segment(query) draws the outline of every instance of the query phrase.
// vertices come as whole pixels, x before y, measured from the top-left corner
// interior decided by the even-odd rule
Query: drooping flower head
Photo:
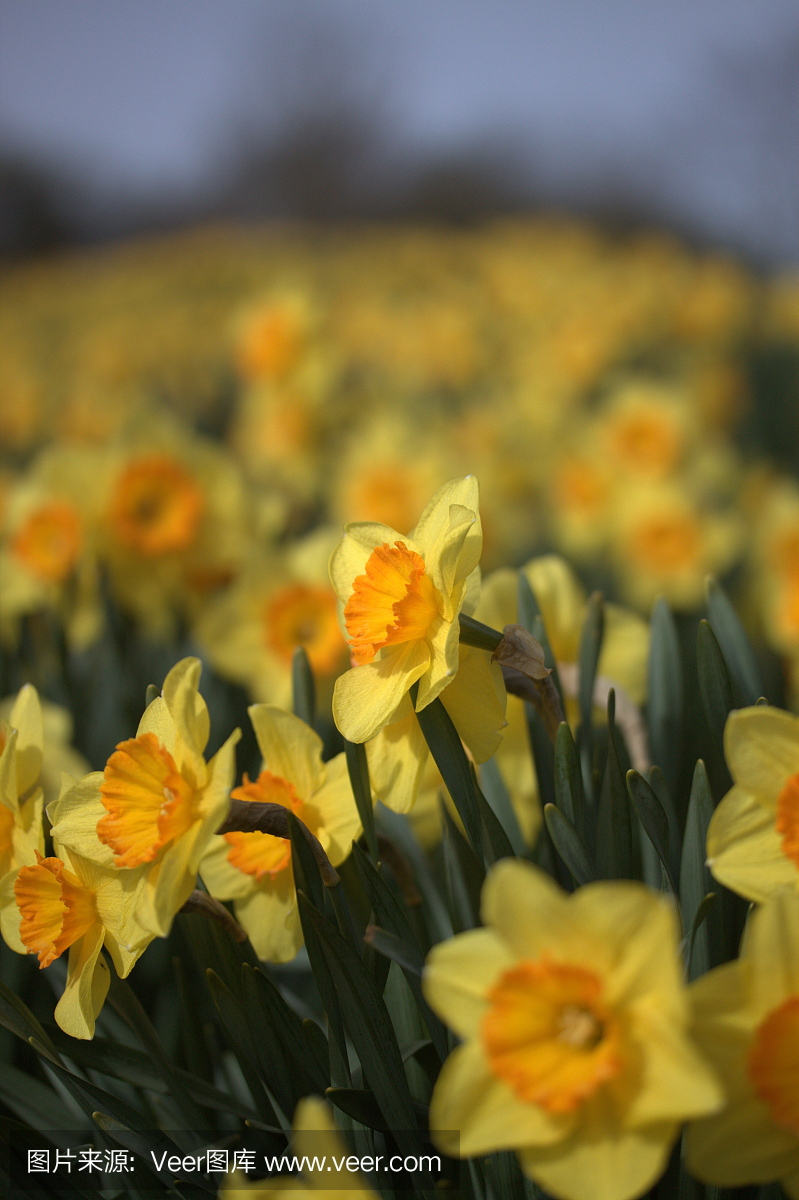
[[[567,897],[545,874],[522,863],[505,860],[490,871],[482,894],[482,918],[487,928],[466,932],[433,948],[425,967],[424,990],[429,1003],[465,1042],[446,1061],[431,1098],[430,1128],[441,1149],[466,1157],[515,1148],[525,1173],[562,1200],[628,1200],[642,1194],[660,1176],[683,1119],[715,1111],[723,1103],[720,1087],[687,1036],[688,1007],[680,976],[675,912],[670,904],[638,883],[594,883]],[[460,1130],[458,1145],[452,1139],[451,1130]]]
[[[199,861],[227,812],[235,768],[234,748],[240,734],[237,729],[208,763],[203,755],[210,728],[208,710],[198,690],[201,662],[187,657],[168,673],[161,696],[148,705],[135,737],[119,744],[102,773],[92,773],[65,793],[48,810],[56,839],[74,852],[118,870],[143,870],[147,883],[140,896],[138,914],[144,926],[158,936],[167,936],[173,917],[194,888]]]
[[[44,852],[44,837],[42,823],[43,795],[40,780],[43,757],[43,727],[41,706],[37,692],[31,685],[25,685],[14,700],[7,722],[0,723],[0,878],[21,866],[35,863],[37,853]]]
[[[407,536],[379,523],[357,523],[346,526],[345,536],[333,552],[330,565],[331,578],[343,608],[343,621],[355,666],[337,681],[333,703],[334,718],[340,731],[351,741],[365,742],[393,719],[412,685],[418,681],[417,710],[424,708],[451,682],[458,668],[459,612],[472,610],[479,578],[478,565],[482,544],[477,482],[473,475],[444,485],[428,504],[415,528]]]
[[[361,825],[343,753],[323,764],[321,738],[300,719],[271,705],[253,705],[249,710],[263,759],[263,768],[255,781],[244,776],[243,785],[232,792],[232,797],[241,801],[279,804],[295,814],[316,837],[333,865],[338,866],[350,852],[352,841],[360,835]],[[245,929],[259,958],[280,962],[292,959],[303,943],[294,880],[289,839],[257,832],[230,832],[214,838],[200,865],[200,873],[210,893],[220,900],[234,900],[236,918]]]
[[[734,784],[715,810],[708,827],[707,848],[708,864],[715,878],[728,887],[751,900],[762,902],[785,884],[799,885],[799,717],[769,706],[760,705],[731,712],[724,729],[725,755]]]

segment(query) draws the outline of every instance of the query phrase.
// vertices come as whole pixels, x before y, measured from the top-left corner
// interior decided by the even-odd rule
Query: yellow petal
[[[409,551],[421,554],[418,544],[413,539],[382,523],[370,522],[358,522],[345,525],[345,535],[332,552],[329,566],[331,582],[341,602],[345,604],[351,595],[355,578],[364,573],[367,561],[375,549],[386,544],[392,547],[397,540],[402,541]]]
[[[611,1107],[599,1095],[584,1106],[580,1121],[567,1140],[557,1146],[520,1149],[519,1156],[523,1170],[546,1190],[565,1200],[631,1200],[642,1195],[661,1175],[678,1132],[679,1125],[670,1122],[652,1125],[640,1130],[624,1131],[617,1126]]]
[[[419,712],[441,694],[455,676],[459,662],[459,628],[457,620],[449,624],[438,617],[431,626],[430,635],[427,639],[430,649],[430,660],[428,668],[420,678],[416,706]]]
[[[502,731],[507,723],[505,717],[507,695],[500,666],[492,661],[488,652],[461,645],[457,673],[452,681],[442,692],[440,697],[460,737],[466,743],[476,763],[486,762],[502,743]]]
[[[266,770],[292,784],[301,800],[308,801],[321,785],[324,775],[321,738],[304,722],[293,714],[268,704],[257,704],[248,709]]]
[[[550,1114],[540,1106],[521,1102],[507,1086],[489,1073],[482,1048],[477,1041],[470,1041],[453,1052],[446,1061],[436,1083],[430,1105],[430,1128],[434,1143],[444,1152],[461,1157],[469,1157],[499,1150],[533,1145],[537,1147],[562,1142],[574,1124],[573,1114]]]
[[[100,954],[104,937],[103,927],[99,923],[94,926],[70,948],[67,981],[64,993],[55,1010],[55,1020],[63,1031],[76,1038],[89,1039],[94,1036],[95,1023],[110,985],[110,970]]]
[[[235,902],[236,918],[245,929],[259,958],[271,962],[287,962],[294,958],[303,943],[303,937],[291,868],[277,873],[274,877],[265,876],[256,884],[252,886],[248,894]]]
[[[751,976],[749,1002],[752,1013],[758,1022],[789,997],[799,993],[799,893],[795,887],[788,887],[773,894],[771,898],[752,913],[746,927],[741,952],[746,962],[751,964]]]
[[[467,932],[433,947],[426,960],[423,977],[423,992],[432,1008],[463,1038],[479,1036],[481,1021],[487,1007],[486,994],[500,974],[513,966],[516,960],[514,955],[493,930],[479,929]]]
[[[774,1180],[799,1169],[799,1146],[795,1134],[774,1124],[764,1103],[751,1093],[747,1098],[730,1105],[716,1116],[693,1122],[687,1131],[687,1163],[691,1174],[704,1181],[730,1187]]]
[[[718,1080],[705,1059],[681,1030],[676,1027],[671,1013],[660,1005],[658,996],[653,996],[651,1002],[632,1006],[632,1034],[642,1053],[642,1074],[635,1094],[623,1113],[624,1129],[639,1129],[653,1122],[672,1121],[679,1122],[719,1110],[725,1103],[725,1094]]]
[[[412,684],[421,677],[429,664],[429,650],[424,642],[413,641],[384,649],[378,659],[351,669],[336,681],[333,699],[333,714],[336,725],[344,737],[356,743],[368,741],[384,725],[389,722]]]
[[[207,743],[210,731],[210,720],[206,703],[198,691],[202,664],[198,658],[185,658],[175,665],[168,674],[163,685],[163,697],[174,720],[180,736],[197,756],[201,757]]]
[[[640,705],[646,698],[650,634],[648,623],[636,613],[608,603],[604,608],[604,629],[602,645],[597,671],[602,676],[618,683],[635,703]]]
[[[577,662],[579,640],[586,600],[585,592],[570,566],[559,555],[546,555],[531,560],[522,569],[536,597],[553,654],[557,662]],[[503,623],[515,620],[515,614]]]
[[[317,834],[332,864],[337,867],[351,852],[352,844],[361,834],[361,823],[351,786],[345,753],[341,753],[325,764],[325,780],[313,797],[313,805],[322,821]]]
[[[775,817],[751,793],[734,785],[714,811],[708,828],[707,843],[707,859],[711,872],[719,882],[751,900],[762,902],[777,889],[787,884],[799,882],[796,864],[782,853],[781,842],[774,825]]]
[[[482,533],[479,516],[479,488],[476,478],[472,475],[447,482],[438,490],[426,506],[411,536],[419,547],[428,569],[443,595],[448,596],[454,584],[469,575],[479,561],[482,545]],[[460,530],[455,537],[452,530]]]
[[[560,961],[570,961],[575,931],[567,906],[566,896],[548,875],[521,861],[503,859],[490,871],[483,888],[481,900],[481,918],[508,946],[517,957],[536,959],[545,951],[554,947]]]
[[[62,845],[89,859],[109,867],[114,866],[114,850],[110,845],[100,842],[97,833],[97,823],[108,814],[103,805],[99,789],[104,777],[102,772],[93,772],[63,791],[57,800],[48,805],[47,814],[52,826],[53,837]]]
[[[44,737],[41,705],[35,687],[26,683],[21,689],[12,707],[9,719],[10,726],[18,731],[15,756],[16,760],[16,796],[21,797],[38,782],[42,764]]]
[[[409,711],[407,715],[385,726],[366,745],[371,783],[378,798],[395,812],[408,812],[416,800],[429,755],[428,749],[415,714],[408,703]]]
[[[799,717],[768,706],[756,706],[731,712],[724,729],[724,747],[726,760],[735,783],[756,796],[774,812],[777,798],[789,776],[799,771]]]

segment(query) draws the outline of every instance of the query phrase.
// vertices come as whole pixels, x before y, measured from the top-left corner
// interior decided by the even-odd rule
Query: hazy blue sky
[[[277,141],[289,118],[327,102],[371,120],[379,134],[370,162],[376,185],[391,186],[426,163],[494,145],[512,161],[519,180],[539,195],[585,203],[624,193],[681,223],[773,261],[799,258],[799,5],[790,0],[396,0],[2,0],[0,20],[0,145],[7,151],[67,169],[95,199],[151,198],[174,191],[196,195],[216,185],[241,144]]]

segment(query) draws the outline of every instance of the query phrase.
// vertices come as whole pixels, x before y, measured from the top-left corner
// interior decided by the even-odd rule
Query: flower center
[[[107,815],[97,823],[98,838],[114,849],[116,866],[133,867],[152,860],[168,842],[178,838],[190,828],[197,816],[197,794],[193,786],[180,774],[172,757],[151,731],[119,744],[107,763],[100,792]]]
[[[700,548],[700,534],[696,519],[689,514],[675,514],[670,516],[657,516],[639,526],[631,540],[631,555],[645,566],[659,573],[677,572],[696,563]]]
[[[490,1006],[482,1020],[482,1036],[490,1070],[505,1081],[519,1098],[554,1113],[572,1112],[620,1069],[618,1028],[614,1018],[600,1003],[601,981],[590,970],[545,961],[523,962],[503,973],[488,995]]]
[[[636,469],[655,474],[665,474],[676,462],[680,448],[678,431],[665,415],[653,411],[626,414],[618,419],[616,426],[610,432],[616,456]]]
[[[266,873],[272,878],[291,866],[291,844],[289,839],[257,831],[249,833],[235,832],[222,835],[230,847],[227,858],[232,865],[245,873],[254,875],[259,882]],[[290,810],[310,827],[314,825],[313,820],[309,821],[312,811],[297,795],[292,784],[286,780],[263,770],[256,781],[250,781],[246,773],[243,777],[243,785],[230,793],[232,798],[246,801],[278,804]]]
[[[255,314],[244,331],[236,350],[237,367],[240,373],[245,379],[278,379],[286,375],[298,362],[304,349],[306,335],[302,315],[289,306],[276,304],[262,310]]]
[[[43,858],[36,852],[37,865],[21,867],[14,886],[15,898],[21,913],[20,937],[29,953],[37,953],[43,969],[88,931],[91,926],[99,921],[94,894],[56,857]]]
[[[557,505],[571,512],[590,516],[601,512],[608,499],[609,493],[608,485],[593,465],[588,460],[568,459],[561,463],[554,476],[554,487]]]
[[[290,665],[294,649],[300,645],[305,648],[312,668],[320,674],[331,674],[338,665],[345,649],[339,626],[335,594],[331,589],[303,584],[297,584],[281,590],[269,601],[265,613],[266,640],[269,646],[286,664]]]
[[[784,855],[790,859],[799,867],[799,772],[788,778],[779,795],[777,802],[775,829],[782,838],[781,848]]]
[[[167,456],[155,456],[132,462],[122,473],[116,484],[111,509],[111,522],[121,542],[150,558],[186,548],[193,542],[205,505],[203,494],[195,481],[182,465]]]
[[[364,574],[355,578],[352,593],[344,609],[344,616],[354,660],[359,664],[371,661],[383,646],[425,639],[432,623],[441,613],[442,597],[426,573],[423,559],[399,540],[392,547],[385,543],[374,550],[367,561]]]
[[[748,1074],[755,1091],[768,1107],[773,1121],[799,1136],[799,996],[792,996],[771,1012],[758,1027],[753,1044],[749,1052],[747,1066]]]
[[[79,517],[71,506],[63,502],[53,502],[42,507],[32,513],[17,532],[12,543],[13,552],[33,574],[48,582],[61,582],[68,576],[74,567],[81,549],[82,533]]]

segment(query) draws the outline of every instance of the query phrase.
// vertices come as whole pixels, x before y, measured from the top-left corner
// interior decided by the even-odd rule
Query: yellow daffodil
[[[799,1091],[796,1083],[799,1052],[799,898],[795,888],[783,888],[752,914],[748,922],[739,959],[714,969],[691,985],[689,993],[694,1016],[694,1034],[724,1083],[729,1103],[721,1112],[691,1124],[687,1138],[687,1161],[690,1171],[702,1180],[724,1187],[779,1181],[791,1200],[799,1199]]]
[[[366,1186],[358,1172],[349,1170],[344,1160],[349,1157],[349,1151],[335,1125],[329,1105],[319,1097],[311,1096],[299,1101],[294,1116],[290,1154],[306,1161],[302,1167],[302,1182],[296,1177],[276,1177],[259,1181],[249,1181],[239,1172],[232,1173],[220,1189],[219,1200],[258,1200],[261,1196],[272,1200],[305,1200],[322,1192],[330,1200],[351,1200],[353,1194],[366,1200],[380,1200],[375,1192]]]
[[[44,838],[42,821],[43,793],[40,781],[43,758],[43,727],[41,706],[36,689],[26,684],[13,702],[8,717],[0,726],[0,851],[0,879],[20,867],[34,864],[37,854],[44,853]]]
[[[69,851],[54,839],[55,855],[44,859],[37,851],[34,862],[6,875],[0,884],[0,915],[4,938],[11,948],[21,953],[36,953],[43,969],[69,948],[66,987],[54,1011],[57,1024],[67,1033],[76,1038],[93,1038],[96,1018],[101,1009],[110,984],[109,968],[100,952],[105,945],[120,976],[124,978],[155,935],[143,928],[135,912],[145,879],[142,871],[121,871]]]
[[[333,554],[330,563],[331,578],[343,608],[343,619],[356,665],[336,682],[333,703],[334,720],[343,735],[353,742],[366,742],[384,726],[410,712],[409,688],[418,681],[417,710],[423,709],[454,679],[459,661],[459,612],[473,610],[479,578],[478,564],[482,542],[476,478],[471,476],[445,484],[428,504],[412,533],[404,536],[388,526],[375,523],[350,524]]]
[[[109,868],[143,872],[146,883],[139,896],[137,915],[143,925],[155,935],[167,936],[173,917],[194,888],[199,863],[215,831],[227,814],[235,768],[234,747],[240,735],[237,729],[207,764],[203,756],[210,726],[207,707],[198,690],[201,662],[189,657],[178,663],[167,675],[162,694],[146,708],[135,737],[119,744],[102,773],[94,772],[66,791],[48,810],[55,838],[72,852],[83,855]]]
[[[799,885],[799,717],[769,706],[755,706],[732,712],[728,717],[724,732],[724,751],[734,784],[714,812],[708,828],[707,843],[708,864],[715,878],[728,887],[751,900],[763,901],[784,884]]]
[[[270,705],[253,705],[249,710],[264,762],[257,780],[250,781],[245,774],[243,785],[232,792],[233,798],[245,801],[279,804],[295,814],[316,836],[334,867],[350,853],[352,841],[360,835],[361,826],[343,753],[323,764],[321,738],[299,718]],[[200,874],[210,893],[218,899],[234,901],[236,918],[246,930],[260,959],[279,962],[291,960],[303,943],[288,839],[261,832],[231,832],[214,838],[200,864]]]
[[[688,1008],[679,965],[677,920],[672,905],[636,882],[595,883],[567,897],[546,874],[519,862],[504,860],[489,872],[481,898],[484,926],[434,947],[428,958],[422,983],[428,1002],[465,1042],[446,1061],[431,1100],[430,1127],[440,1149],[465,1157],[515,1148],[524,1172],[560,1200],[629,1200],[642,1194],[660,1175],[683,1120],[718,1110],[724,1098],[714,1077],[687,1036]]]

